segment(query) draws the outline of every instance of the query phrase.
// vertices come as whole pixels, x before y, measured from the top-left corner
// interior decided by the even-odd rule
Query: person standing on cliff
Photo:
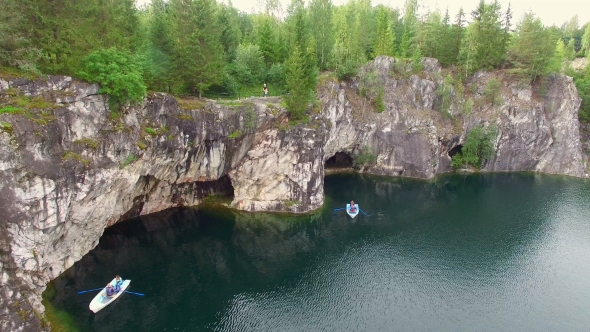
[[[268,88],[266,82],[263,86],[263,97],[267,97],[268,95]]]

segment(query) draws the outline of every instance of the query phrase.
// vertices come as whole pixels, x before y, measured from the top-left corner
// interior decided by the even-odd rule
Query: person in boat
[[[118,275],[116,275],[114,289],[115,293],[116,293],[120,292],[123,282],[122,278]]]
[[[351,200],[350,207],[350,212],[356,212],[356,206],[353,200]]]
[[[108,284],[107,285],[105,291],[107,297],[111,297],[115,295],[115,289],[110,283]]]

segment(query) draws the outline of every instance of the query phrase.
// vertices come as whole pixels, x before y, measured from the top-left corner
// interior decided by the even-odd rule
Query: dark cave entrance
[[[453,158],[457,153],[461,153],[462,151],[462,145],[458,145],[449,150],[448,153],[449,157]]]
[[[337,169],[352,168],[353,166],[353,159],[349,154],[342,152],[337,152],[335,155],[327,159],[324,166],[325,169]]]
[[[181,189],[173,195],[173,201],[177,196],[180,200],[188,195],[191,195],[196,198],[203,201],[203,203],[222,204],[230,204],[234,197],[234,188],[230,178],[228,175],[224,175],[217,180],[211,181],[198,181],[186,184],[178,189]]]
[[[234,189],[229,175],[225,175],[214,181],[197,181],[175,185],[172,190],[172,194],[171,201],[179,207],[190,206],[196,201],[202,201],[203,203],[228,205],[234,200]],[[120,221],[140,216],[145,203],[150,200],[150,193],[145,194],[134,197],[132,207],[118,220]],[[137,183],[139,186],[156,187],[159,181],[153,176],[148,175],[140,177]]]

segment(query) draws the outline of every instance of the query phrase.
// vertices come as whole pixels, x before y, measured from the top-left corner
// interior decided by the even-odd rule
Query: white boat
[[[96,295],[89,305],[89,309],[95,313],[99,311],[111,303],[124,293],[124,292],[128,287],[131,281],[132,280],[124,280],[119,292],[115,294],[111,297],[106,296],[106,286]],[[116,282],[116,279],[113,279],[110,284],[114,286]]]
[[[350,208],[350,204],[347,204],[346,207],[346,211],[349,216],[354,219],[358,214],[360,210],[360,208],[358,204],[355,204],[355,211],[351,211]]]

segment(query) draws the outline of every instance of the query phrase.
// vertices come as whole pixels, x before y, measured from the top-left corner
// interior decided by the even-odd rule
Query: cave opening
[[[171,208],[197,205],[202,202],[203,203],[228,205],[234,200],[234,189],[229,175],[225,175],[216,180],[210,181],[197,181],[173,185],[172,192],[172,196],[170,200],[172,204]],[[151,200],[149,187],[156,187],[159,181],[154,177],[149,175],[147,176],[141,176],[138,181],[138,185],[143,186],[147,193],[133,197],[133,203],[131,207],[119,220],[120,221],[141,216],[145,203]]]
[[[462,151],[463,145],[457,145],[448,151],[448,153],[449,157],[453,158],[457,153],[461,153]]]
[[[353,166],[353,158],[348,154],[344,152],[337,152],[335,155],[327,159],[324,166],[325,169],[333,169],[348,168],[352,168]]]
[[[229,175],[225,175],[214,181],[198,181],[190,183],[180,187],[173,196],[172,200],[179,200],[180,205],[186,205],[187,202],[182,202],[182,200],[186,200],[189,202],[196,200],[202,201],[204,203],[208,203],[228,205],[234,200],[234,189]]]

